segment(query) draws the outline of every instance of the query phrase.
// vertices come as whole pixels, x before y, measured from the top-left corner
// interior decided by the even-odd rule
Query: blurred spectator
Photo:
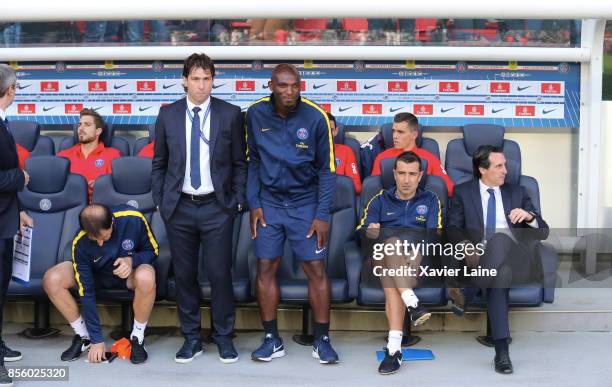
[[[21,23],[0,23],[0,30],[3,36],[2,38],[6,47],[15,47],[20,45],[21,39]]]

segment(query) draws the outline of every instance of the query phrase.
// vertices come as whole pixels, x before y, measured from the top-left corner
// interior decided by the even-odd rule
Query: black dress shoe
[[[189,363],[196,357],[202,354],[203,351],[201,339],[185,339],[183,346],[178,351],[175,356],[175,362],[180,363]]]
[[[494,361],[495,365],[495,371],[502,374],[509,374],[513,373],[513,368],[512,363],[509,356],[509,353],[505,351],[501,351],[495,355]]]
[[[492,336],[485,335],[487,336],[477,336],[477,341],[481,344],[488,347],[495,347]],[[512,342],[512,337],[510,337],[506,339],[509,346]]]
[[[231,338],[227,337],[218,337],[214,339],[214,340],[218,347],[219,354],[219,358],[222,363],[229,364],[234,363],[238,361],[238,354],[234,346]]]

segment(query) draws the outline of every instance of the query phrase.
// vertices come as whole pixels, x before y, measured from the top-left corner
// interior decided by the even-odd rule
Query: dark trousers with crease
[[[173,215],[166,221],[166,225],[172,258],[172,265],[175,279],[178,311],[182,335],[189,340],[200,339],[201,321],[200,307],[201,293],[198,277],[198,269],[200,257],[200,245],[203,250],[203,264],[207,272],[211,286],[211,299],[212,319],[215,337],[232,337],[235,321],[235,307],[231,272],[232,258],[232,238],[234,218],[219,205],[214,196],[210,198],[196,202],[181,196]]]

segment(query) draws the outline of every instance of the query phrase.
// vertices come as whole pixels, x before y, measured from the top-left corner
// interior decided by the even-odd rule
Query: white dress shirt
[[[509,228],[503,203],[500,187],[490,187],[486,185],[480,179],[479,182],[480,194],[483,213],[483,220],[485,231],[487,227],[486,223],[487,219],[488,202],[490,195],[487,190],[491,188],[494,190],[494,194],[496,207],[495,232],[503,232],[510,236],[514,240],[513,235],[509,232]],[[530,227],[537,228],[538,226],[537,219],[534,218],[531,222],[527,223]],[[513,209],[508,209],[508,213]],[[505,233],[504,230],[508,230]]]
[[[211,110],[205,123],[203,122],[206,111],[211,102],[210,97],[200,105],[196,105],[187,98],[187,108],[189,112],[185,111],[185,124],[186,129],[185,133],[186,145],[186,157],[184,181],[182,189],[182,192],[195,195],[204,195],[214,191],[211,175],[210,164],[210,151],[209,147],[200,137],[200,169],[201,185],[197,190],[193,188],[191,184],[190,173],[191,133],[192,126],[193,108],[197,106],[201,109],[198,113],[200,120],[200,124],[203,125],[202,130],[206,138],[210,141],[210,123],[213,112]]]
[[[6,112],[2,109],[0,107],[0,120],[4,121],[5,120],[7,116]]]

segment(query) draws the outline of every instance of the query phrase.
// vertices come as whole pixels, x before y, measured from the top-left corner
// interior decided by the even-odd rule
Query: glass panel
[[[604,53],[603,76],[603,91],[602,95],[604,100],[612,100],[612,21],[607,21],[606,26],[604,40]]]

